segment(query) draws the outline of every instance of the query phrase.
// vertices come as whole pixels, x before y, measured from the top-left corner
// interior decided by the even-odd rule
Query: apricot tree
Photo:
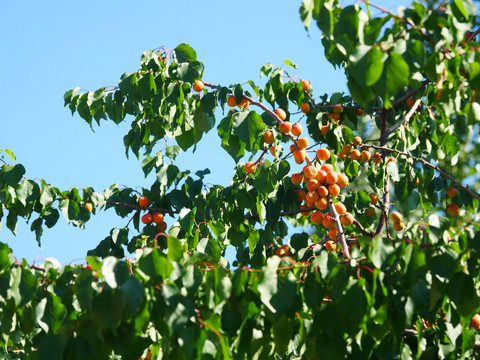
[[[86,255],[86,265],[59,266],[53,259],[40,266],[15,259],[7,245],[0,244],[1,356],[8,359],[269,359],[391,359],[454,359],[475,356],[479,343],[480,238],[478,176],[480,154],[479,131],[480,48],[477,9],[471,0],[413,2],[410,7],[393,12],[366,1],[341,8],[337,0],[304,0],[299,14],[307,30],[313,20],[321,30],[326,59],[345,71],[349,93],[320,94],[290,60],[279,67],[268,63],[260,69],[262,86],[252,81],[230,86],[212,84],[202,77],[204,66],[190,46],[182,43],[172,50],[161,48],[143,53],[139,70],[123,74],[117,86],[88,91],[78,88],[65,92],[65,105],[93,127],[107,121],[131,121],[131,129],[123,138],[127,154],[135,154],[146,177],[154,173],[151,187],[140,190],[114,185],[100,193],[91,188],[62,190],[49,183],[25,178],[26,171],[10,150],[3,150],[0,177],[0,216],[14,234],[19,217],[29,222],[37,240],[63,216],[71,225],[85,227],[89,219],[108,209],[125,219],[125,228],[115,228]],[[212,128],[218,133],[222,147],[236,162],[229,187],[205,183],[209,170],[181,168],[181,152],[195,147]],[[227,246],[236,248],[236,258],[231,263],[224,257]],[[174,139],[173,145],[165,146],[164,138]],[[370,15],[373,8],[382,16]]]

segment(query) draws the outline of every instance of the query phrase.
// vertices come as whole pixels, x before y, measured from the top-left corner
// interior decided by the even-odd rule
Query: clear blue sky
[[[296,62],[300,68],[294,75],[311,80],[317,95],[347,90],[343,75],[324,60],[319,31],[313,25],[309,35],[304,29],[298,14],[301,1],[271,0],[234,2],[222,0],[202,1],[46,1],[0,1],[0,25],[1,41],[0,74],[2,81],[0,89],[1,122],[0,149],[11,149],[27,170],[26,177],[33,179],[43,179],[61,189],[92,186],[97,191],[102,191],[113,183],[124,184],[130,187],[150,186],[151,181],[145,180],[140,165],[133,156],[128,161],[124,154],[123,137],[130,127],[129,119],[119,126],[107,121],[93,131],[78,115],[72,117],[69,109],[63,107],[63,92],[78,86],[91,91],[106,85],[117,85],[122,72],[137,70],[142,51],[163,46],[173,48],[182,42],[191,45],[197,52],[198,57],[205,65],[204,80],[216,84],[244,83],[249,80],[259,81],[259,70],[267,61],[280,66],[286,58]],[[62,216],[54,228],[44,230],[41,249],[37,246],[34,235],[23,220],[19,220],[16,238],[2,223],[0,241],[9,244],[17,258],[24,258],[31,264],[37,256],[57,258],[61,263],[81,262],[87,251],[108,235],[111,227],[124,227],[127,220],[116,217],[110,210],[99,212],[88,222],[85,231],[68,224]],[[194,154],[188,152],[181,155],[177,164],[180,168],[194,171],[208,167],[213,171],[206,181],[213,183],[228,183],[234,163],[221,149],[216,131],[210,131],[207,141],[202,141]],[[378,0],[379,5],[389,8],[403,4],[405,0]]]

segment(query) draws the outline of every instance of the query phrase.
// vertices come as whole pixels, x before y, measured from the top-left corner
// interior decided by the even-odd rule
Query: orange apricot
[[[337,185],[341,188],[342,188],[348,185],[349,181],[349,179],[347,175],[343,174],[338,174],[338,176]]]
[[[328,205],[328,201],[326,197],[320,197],[318,201],[313,204],[320,210],[324,210],[326,209]]]
[[[335,224],[335,220],[334,220],[332,215],[329,213],[328,213],[324,215],[322,222],[323,226],[328,229],[333,228]]]
[[[306,200],[310,202],[314,203],[319,200],[319,195],[317,191],[309,191],[306,195]]]
[[[375,163],[379,163],[383,162],[383,157],[382,159],[381,153],[377,152],[376,151],[373,157],[374,164]]]
[[[308,191],[317,191],[320,185],[319,181],[315,178],[311,179],[307,182],[307,187]]]
[[[312,213],[310,220],[311,220],[313,224],[318,225],[322,224],[323,219],[323,215],[322,212],[318,211],[316,211]]]
[[[369,194],[369,195],[372,205],[376,205],[378,203],[379,199],[378,195],[374,193],[373,193]]]
[[[304,167],[303,171],[306,178],[311,179],[315,178],[317,174],[317,169],[312,165],[308,165]]]
[[[391,213],[390,217],[393,222],[401,222],[403,218],[401,214],[399,212],[395,211]]]
[[[274,135],[272,131],[268,130],[263,134],[264,142],[267,144],[272,144],[274,141]]]
[[[291,131],[294,136],[300,136],[303,131],[303,129],[300,123],[297,123],[293,125]]]
[[[241,108],[248,109],[248,108],[250,104],[250,102],[248,100],[244,99],[242,99],[240,103],[237,105]]]
[[[244,167],[246,172],[249,173],[254,173],[256,171],[257,167],[257,165],[253,162],[247,162]]]
[[[361,152],[357,149],[353,149],[355,150],[352,150],[350,154],[350,158],[353,160],[359,160],[361,156]]]
[[[306,211],[302,211],[301,214],[303,216],[309,216],[311,212],[311,210],[304,210]],[[302,209],[306,209],[310,207],[306,205],[302,205],[301,208]]]
[[[165,231],[167,228],[167,224],[164,222],[162,222],[158,224],[157,223],[156,228],[157,232],[161,233],[165,232]]]
[[[366,162],[366,161],[370,160],[371,156],[371,153],[369,151],[365,150],[361,152],[360,157],[361,155],[361,160],[362,162]]]
[[[330,240],[326,242],[325,245],[326,250],[330,252],[331,251],[336,251],[337,244],[334,241]]]
[[[409,107],[413,107],[413,106],[415,102],[410,96],[407,100],[407,106]]]
[[[327,174],[329,171],[333,171],[333,165],[329,164],[324,164],[321,168],[321,170],[325,171]]]
[[[455,198],[457,196],[458,192],[456,188],[452,187],[450,187],[447,191],[447,196],[450,198]]]
[[[149,206],[150,202],[148,198],[149,197],[142,196],[144,197],[139,198],[138,203],[139,206],[143,208],[145,208]]]
[[[298,188],[296,192],[297,196],[297,201],[301,202],[301,201],[305,200],[306,196],[306,192],[303,190],[299,189]]]
[[[351,226],[349,225],[353,224],[354,218],[352,214],[348,212],[347,212],[342,216],[340,218],[341,223],[345,226]]]
[[[237,101],[235,97],[236,96],[230,95],[227,100],[227,103],[229,107],[233,107],[237,106]]]
[[[323,185],[318,187],[317,191],[320,197],[327,197],[328,193],[329,193],[327,188]]]
[[[352,141],[352,144],[356,146],[361,145],[362,143],[362,138],[359,136],[355,136]]]
[[[304,103],[300,106],[300,110],[304,113],[308,113],[309,112],[311,108],[309,104],[308,103]]]
[[[292,127],[291,123],[286,121],[284,121],[279,125],[279,129],[283,134],[287,134],[291,131]]]
[[[282,121],[286,119],[287,115],[285,111],[281,108],[277,108],[275,111],[275,113]]]
[[[404,223],[402,222],[394,222],[393,227],[395,231],[400,231],[404,229]]]
[[[335,104],[333,108],[333,112],[337,114],[341,114],[343,112],[343,108],[341,104]]]
[[[296,185],[300,185],[303,181],[304,180],[304,176],[303,173],[300,173],[296,172],[292,174],[291,179],[292,184]]]
[[[307,91],[311,86],[310,82],[308,80],[302,79],[301,81],[302,85],[302,89],[303,91]]]
[[[327,125],[325,125],[320,128],[320,132],[321,136],[326,136],[326,134],[327,134],[329,130],[329,126]]]
[[[339,215],[343,215],[347,213],[347,211],[346,207],[343,203],[339,202],[338,202],[334,204],[336,210]]]
[[[197,92],[199,92],[203,90],[204,89],[204,85],[203,81],[197,80],[193,85],[193,90]]]
[[[460,210],[457,204],[449,204],[447,208],[447,212],[452,216],[456,216],[458,215]]]
[[[346,153],[345,154],[345,155],[349,155],[352,149],[352,146],[347,144],[348,145],[344,145],[342,148],[342,152]]]
[[[297,149],[293,151],[293,155],[296,163],[298,164],[302,164],[305,160],[306,156],[306,152],[305,149]]]
[[[327,172],[326,179],[326,183],[332,185],[337,183],[338,179],[338,175],[334,170]]]
[[[364,109],[362,108],[355,108],[354,111],[357,116],[363,116],[364,114]]]
[[[335,121],[339,121],[341,117],[341,115],[337,113],[332,113],[334,112],[330,113],[329,112],[329,117],[330,119]]]
[[[320,184],[325,184],[326,182],[326,178],[327,172],[326,172],[323,170],[319,170],[317,173],[316,179],[318,180]]]
[[[161,213],[157,212],[153,214],[153,222],[156,224],[162,223],[164,220],[164,215]]]
[[[89,202],[88,201],[85,205],[85,209],[89,211],[91,213],[93,210],[93,204]]]
[[[336,227],[332,227],[334,228],[329,229],[328,234],[329,237],[333,240],[334,240],[338,239],[338,232]]]
[[[375,215],[375,208],[371,207],[368,210],[367,208],[366,214],[367,216],[372,217]]]
[[[330,151],[326,148],[321,148],[317,150],[316,155],[319,160],[325,161],[329,159],[330,157]]]
[[[153,219],[152,214],[148,213],[147,213],[143,215],[141,219],[142,223],[147,224],[147,225],[152,223]]]
[[[298,147],[300,149],[306,149],[308,146],[309,142],[308,138],[301,138],[296,141],[297,148]]]
[[[340,193],[340,187],[336,184],[332,184],[334,185],[329,185],[328,188],[329,194],[333,197],[335,197],[339,195]]]

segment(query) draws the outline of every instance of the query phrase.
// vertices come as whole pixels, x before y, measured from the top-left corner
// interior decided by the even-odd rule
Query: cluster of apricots
[[[460,210],[458,205],[454,203],[452,203],[447,206],[447,212],[452,216],[456,216],[458,215]],[[457,196],[458,192],[456,188],[452,187],[447,190],[447,197],[451,199],[455,198]]]
[[[141,217],[141,219],[142,223],[148,225],[153,223],[156,224],[156,229],[159,233],[163,233],[167,229],[167,225],[164,221],[164,214],[157,212],[153,213],[149,212],[145,214]],[[150,199],[149,201],[148,197],[143,196],[138,199],[138,204],[142,209],[146,209],[150,204]]]

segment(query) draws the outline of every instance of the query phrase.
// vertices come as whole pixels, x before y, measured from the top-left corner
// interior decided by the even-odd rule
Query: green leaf
[[[312,14],[314,9],[315,3],[314,5],[314,0],[303,0],[299,12],[300,10],[300,17],[304,25],[306,30],[308,30],[312,18]]]
[[[403,89],[403,87],[409,83],[410,75],[410,70],[408,65],[401,55],[397,53],[390,53],[385,62],[384,63],[383,71],[379,80],[375,84],[374,86],[376,90],[382,98],[384,102],[384,106],[387,108],[391,108],[390,98]]]
[[[49,293],[49,298],[44,298],[39,301],[35,308],[35,315],[36,321],[39,326],[43,330],[47,333],[56,333],[62,324],[63,319],[66,315],[66,309],[59,297]]]
[[[179,45],[174,49],[175,55],[179,63],[181,63],[189,61],[195,61],[197,60],[197,56],[195,50],[187,44],[183,43]]]
[[[284,63],[284,64],[289,66],[295,69],[299,69],[298,68],[297,64],[289,60],[285,60]]]
[[[382,60],[384,54],[382,52],[379,48],[375,46],[359,45],[349,59],[349,72],[350,74],[360,86],[370,86],[375,84],[379,79],[382,74],[384,63]]]
[[[61,201],[60,202],[59,207],[63,214],[66,219],[66,220],[71,221],[75,219],[78,215],[80,210],[78,203],[69,199],[65,199]]]
[[[27,205],[27,202],[32,202],[36,200],[40,197],[40,191],[39,187],[37,183],[31,180],[25,180],[20,183],[16,190],[17,197],[20,202],[25,206]]]
[[[447,294],[452,302],[456,305],[458,311],[462,316],[469,317],[473,316],[473,315],[480,305],[480,299],[478,298],[476,289],[473,282],[473,279],[466,274],[457,272],[450,278],[447,287]]]
[[[389,266],[389,262],[394,252],[394,249],[390,240],[385,238],[378,238],[373,241],[373,245],[371,249],[371,259],[373,264],[379,269],[383,269]]]
[[[266,126],[265,126],[260,115],[253,111],[248,112],[240,112],[234,117],[233,130],[240,140],[246,144],[246,148],[249,152],[253,147],[254,143],[259,140],[259,135],[263,132]]]
[[[2,166],[3,176],[4,181],[10,186],[15,187],[18,182],[20,181],[25,173],[25,169],[22,164],[18,164],[14,165],[4,165]]]

